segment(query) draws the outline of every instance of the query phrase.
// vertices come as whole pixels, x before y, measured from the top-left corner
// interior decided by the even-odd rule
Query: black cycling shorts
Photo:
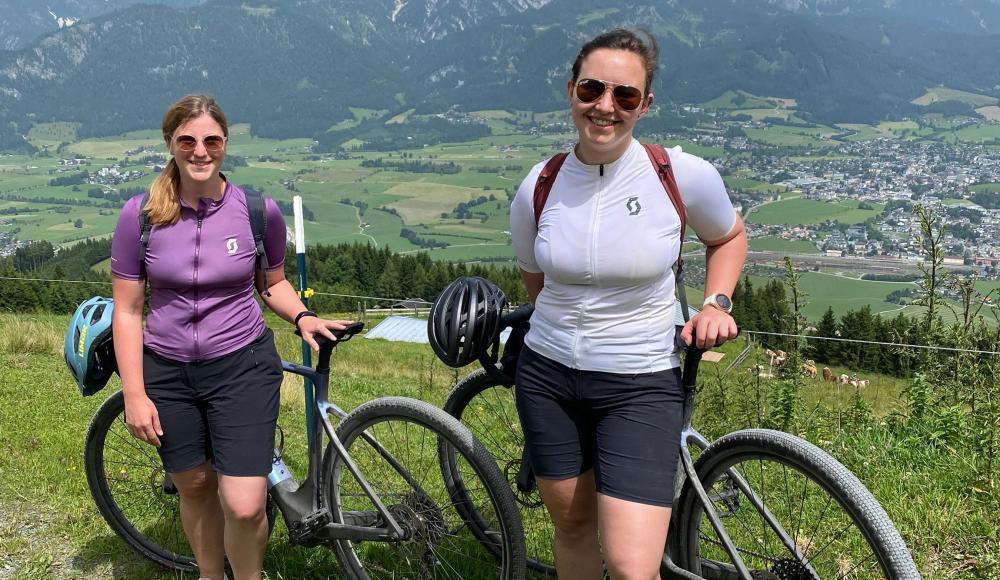
[[[521,354],[516,377],[516,401],[531,466],[536,476],[556,480],[575,477],[593,468],[597,491],[608,496],[644,504],[667,507],[672,505],[682,426],[684,396],[678,368],[656,372],[632,375],[576,370],[542,356],[526,347]]]
[[[189,363],[173,361],[145,349],[143,358],[146,393],[156,407],[163,433],[158,451],[166,470],[171,473],[189,470],[211,459],[213,469],[219,473],[232,476],[266,476],[271,470],[282,377],[281,360],[276,350],[272,331],[266,328],[264,333],[252,343],[236,351],[211,360]]]

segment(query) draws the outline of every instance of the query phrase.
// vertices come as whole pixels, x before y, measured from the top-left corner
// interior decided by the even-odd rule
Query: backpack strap
[[[549,159],[537,178],[534,190],[533,204],[536,228],[537,228],[541,215],[557,174],[562,165],[568,156],[568,153],[564,152],[555,155]]]
[[[672,169],[667,151],[661,144],[643,144],[649,158],[657,172],[661,182],[677,212],[680,220],[680,238],[682,250],[686,226],[686,213]]]
[[[683,243],[686,231],[686,213],[680,193],[674,176],[667,151],[661,144],[643,144],[652,164],[656,170],[661,182],[677,212],[680,220],[680,240],[678,257],[675,268],[675,284],[682,310],[682,317],[686,323],[689,319],[688,304],[683,275]]]
[[[680,219],[680,240],[678,258],[675,268],[675,282],[682,309],[682,316],[686,322],[689,318],[685,287],[683,281],[683,260],[682,256],[683,244],[686,228],[686,214],[681,196],[674,177],[668,153],[661,144],[642,144],[660,180]],[[564,152],[557,154],[548,160],[537,178],[534,190],[533,204],[536,228],[557,174],[569,154]]]
[[[264,197],[262,193],[248,188],[245,193],[251,228],[255,246],[257,268],[265,272],[269,269],[269,265],[264,246],[264,240],[266,235],[267,223]]]
[[[152,227],[148,214],[145,210],[145,207],[148,202],[150,194],[146,191],[141,201],[138,216],[140,229],[139,250],[138,258],[140,275],[145,279],[145,260],[146,252]]]
[[[265,272],[269,269],[269,264],[264,246],[264,241],[266,234],[267,224],[265,204],[263,194],[250,188],[245,193],[250,223],[255,246],[256,259],[255,266]],[[140,237],[139,244],[139,264],[141,276],[145,277],[145,257],[152,226],[148,214],[144,209],[149,199],[148,191],[143,197],[139,212]]]

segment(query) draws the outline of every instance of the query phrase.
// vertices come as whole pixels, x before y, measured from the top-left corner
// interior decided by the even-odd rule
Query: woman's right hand
[[[156,447],[160,447],[159,436],[163,435],[155,404],[143,393],[125,397],[125,410],[127,429],[132,436]]]

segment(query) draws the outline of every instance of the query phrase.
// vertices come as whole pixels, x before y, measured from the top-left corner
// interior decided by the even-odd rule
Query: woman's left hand
[[[687,344],[691,345],[694,337],[694,346],[699,349],[707,349],[721,344],[737,336],[738,329],[733,317],[729,314],[712,306],[706,306],[686,323],[680,335]]]
[[[315,334],[320,334],[335,342],[336,338],[330,330],[341,330],[353,323],[353,321],[343,320],[327,320],[312,316],[303,316],[298,323],[298,328],[303,339],[309,344],[313,351],[319,351],[319,346],[314,337]]]

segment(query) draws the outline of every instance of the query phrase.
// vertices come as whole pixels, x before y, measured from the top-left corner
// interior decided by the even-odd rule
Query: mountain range
[[[126,0],[64,0],[48,4],[69,13],[96,14],[35,38],[24,48],[0,51],[0,148],[16,146],[32,123],[68,120],[81,123],[80,135],[101,135],[154,126],[168,103],[190,91],[216,94],[232,119],[251,122],[256,134],[279,137],[315,135],[351,115],[348,107],[434,112],[457,105],[467,110],[505,108],[542,111],[563,108],[569,65],[582,41],[613,26],[645,27],[661,42],[661,70],[653,88],[659,103],[698,103],[737,88],[754,94],[796,99],[804,117],[823,122],[866,122],[918,113],[911,101],[936,85],[1000,97],[1000,0],[549,0],[311,0],[259,2],[243,0],[175,0],[154,5]],[[8,0],[4,23],[15,11],[39,10],[31,0]],[[13,38],[0,27],[0,41],[7,47]]]

